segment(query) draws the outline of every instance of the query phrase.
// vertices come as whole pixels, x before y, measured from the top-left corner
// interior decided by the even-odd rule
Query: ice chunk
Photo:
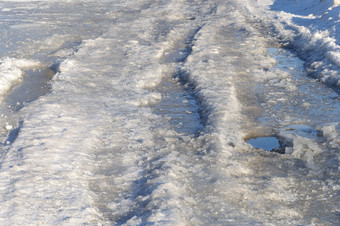
[[[300,136],[296,136],[298,137],[294,138],[293,145],[293,149],[291,155],[295,157],[303,160],[307,162],[307,166],[311,169],[316,171],[319,167],[315,164],[314,160],[314,156],[323,152],[321,148],[314,142],[310,139],[305,138]]]

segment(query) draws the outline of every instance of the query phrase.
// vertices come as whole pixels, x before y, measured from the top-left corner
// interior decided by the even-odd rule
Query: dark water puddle
[[[288,145],[284,142],[282,142],[282,140],[283,138],[276,136],[265,136],[261,137],[255,137],[250,139],[246,141],[247,143],[252,145],[254,148],[271,152],[275,152],[277,153],[284,154],[285,153],[285,149],[287,146]]]
[[[22,83],[14,88],[7,96],[6,103],[12,110],[17,111],[21,109],[25,104],[33,101],[37,99],[41,96],[47,94],[50,90],[48,82],[53,77],[56,72],[53,68],[45,67],[46,68],[30,69],[25,71],[25,75]]]
[[[272,150],[280,147],[279,141],[277,138],[272,136],[273,137],[260,137],[252,138],[247,141],[247,143],[251,144],[254,148],[261,149],[263,149],[267,151],[271,151]]]

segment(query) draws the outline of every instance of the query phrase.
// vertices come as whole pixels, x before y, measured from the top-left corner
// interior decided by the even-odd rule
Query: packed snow
[[[0,2],[0,110],[0,225],[7,225],[272,225],[340,225],[340,101],[339,1],[321,0],[245,0],[209,1],[203,0],[77,1],[6,0]]]

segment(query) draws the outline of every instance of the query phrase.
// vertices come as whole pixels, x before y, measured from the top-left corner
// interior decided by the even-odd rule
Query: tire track
[[[172,21],[173,16],[169,15],[170,20],[152,21],[154,27],[143,37],[148,37],[148,41],[159,43],[151,45],[151,49],[161,45],[163,50],[155,64],[160,64],[163,71],[162,80],[159,85],[148,89],[152,93],[159,93],[163,96],[163,100],[155,105],[151,102],[144,107],[139,107],[139,117],[129,116],[129,118],[143,118],[136,120],[131,128],[121,125],[119,131],[124,128],[126,132],[125,138],[119,138],[123,142],[117,147],[107,148],[115,153],[112,157],[117,165],[108,182],[113,187],[105,185],[101,188],[97,183],[106,183],[99,179],[94,179],[91,186],[97,197],[95,202],[99,212],[108,222],[114,222],[118,224],[147,224],[151,223],[172,224],[189,224],[194,214],[192,207],[196,205],[196,201],[191,196],[192,188],[188,183],[190,177],[195,177],[196,170],[190,159],[202,148],[202,139],[198,137],[200,132],[204,127],[201,123],[202,119],[199,112],[200,106],[194,91],[195,87],[190,82],[189,76],[184,70],[183,65],[191,53],[196,36],[204,24],[203,19],[184,19],[180,21],[176,20]],[[155,3],[141,13],[149,14],[150,10],[154,14],[161,14],[163,5]],[[107,162],[100,171],[104,172],[109,169],[111,164]],[[143,133],[151,134],[148,143],[143,137]],[[115,195],[111,196],[102,195],[110,193],[112,189]],[[136,131],[141,134],[139,138],[133,135]],[[203,9],[213,13],[214,9],[209,5],[209,10]],[[190,7],[181,4],[180,8]],[[106,157],[105,150],[101,159]],[[112,144],[117,143],[117,140],[112,140]],[[198,5],[194,6],[197,8],[205,6]],[[180,120],[183,125],[178,126]],[[116,134],[112,130],[109,134]],[[134,52],[133,57],[139,54]],[[172,6],[172,1],[167,7]],[[149,113],[150,108],[154,113]],[[94,175],[99,174],[93,171]],[[120,168],[120,172],[115,172]]]
[[[143,27],[129,28],[126,32],[124,24],[116,28],[118,33],[123,34],[143,31],[143,43],[154,43],[150,46],[142,46],[137,42],[135,47],[131,47],[131,53],[127,54],[126,62],[133,62],[144,70],[139,74],[148,73],[149,68],[157,67],[161,67],[163,72],[163,85],[166,80],[172,84],[166,88],[171,93],[182,92],[177,99],[170,95],[168,100],[170,105],[169,109],[173,109],[180,105],[184,108],[179,111],[176,116],[165,114],[159,109],[161,104],[154,104],[147,96],[151,97],[157,93],[167,96],[162,86],[155,86],[144,83],[140,83],[135,79],[136,85],[146,87],[145,96],[141,95],[141,101],[133,110],[120,106],[113,111],[124,112],[120,117],[133,119],[131,123],[124,125],[120,122],[116,128],[106,127],[107,134],[100,137],[100,143],[106,144],[104,148],[99,148],[93,162],[102,162],[101,166],[93,167],[92,175],[98,175],[88,180],[93,196],[94,206],[96,206],[103,222],[114,222],[118,224],[146,224],[150,223],[175,224],[186,224],[188,215],[190,216],[192,201],[186,187],[188,172],[186,162],[189,153],[194,152],[193,145],[198,148],[192,134],[197,134],[202,127],[197,110],[199,109],[194,96],[190,93],[193,89],[185,87],[187,84],[179,70],[191,52],[194,39],[200,28],[194,20],[183,19],[179,24],[177,20],[159,21],[150,18],[150,24],[155,25],[150,29],[142,30],[149,25],[144,22]],[[156,2],[136,15],[136,19],[151,12],[155,16],[174,3],[170,3],[167,7]],[[195,126],[183,126],[187,129],[177,131],[168,118],[182,118],[184,114]],[[164,49],[158,57],[153,58],[150,67],[150,61],[134,57],[144,54],[139,52],[146,50],[151,52],[158,51],[157,48]],[[188,26],[196,28],[187,31]]]

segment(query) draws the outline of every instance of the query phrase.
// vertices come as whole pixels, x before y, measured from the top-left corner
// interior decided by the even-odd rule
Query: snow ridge
[[[300,57],[306,61],[306,68],[310,75],[317,78],[330,86],[340,87],[340,24],[339,3],[330,1],[308,0],[306,1],[274,1],[270,2],[264,1],[260,1],[256,4],[246,1],[245,5],[251,13],[257,17],[266,26],[274,28],[275,32],[281,40],[282,44],[295,49],[298,53]]]

